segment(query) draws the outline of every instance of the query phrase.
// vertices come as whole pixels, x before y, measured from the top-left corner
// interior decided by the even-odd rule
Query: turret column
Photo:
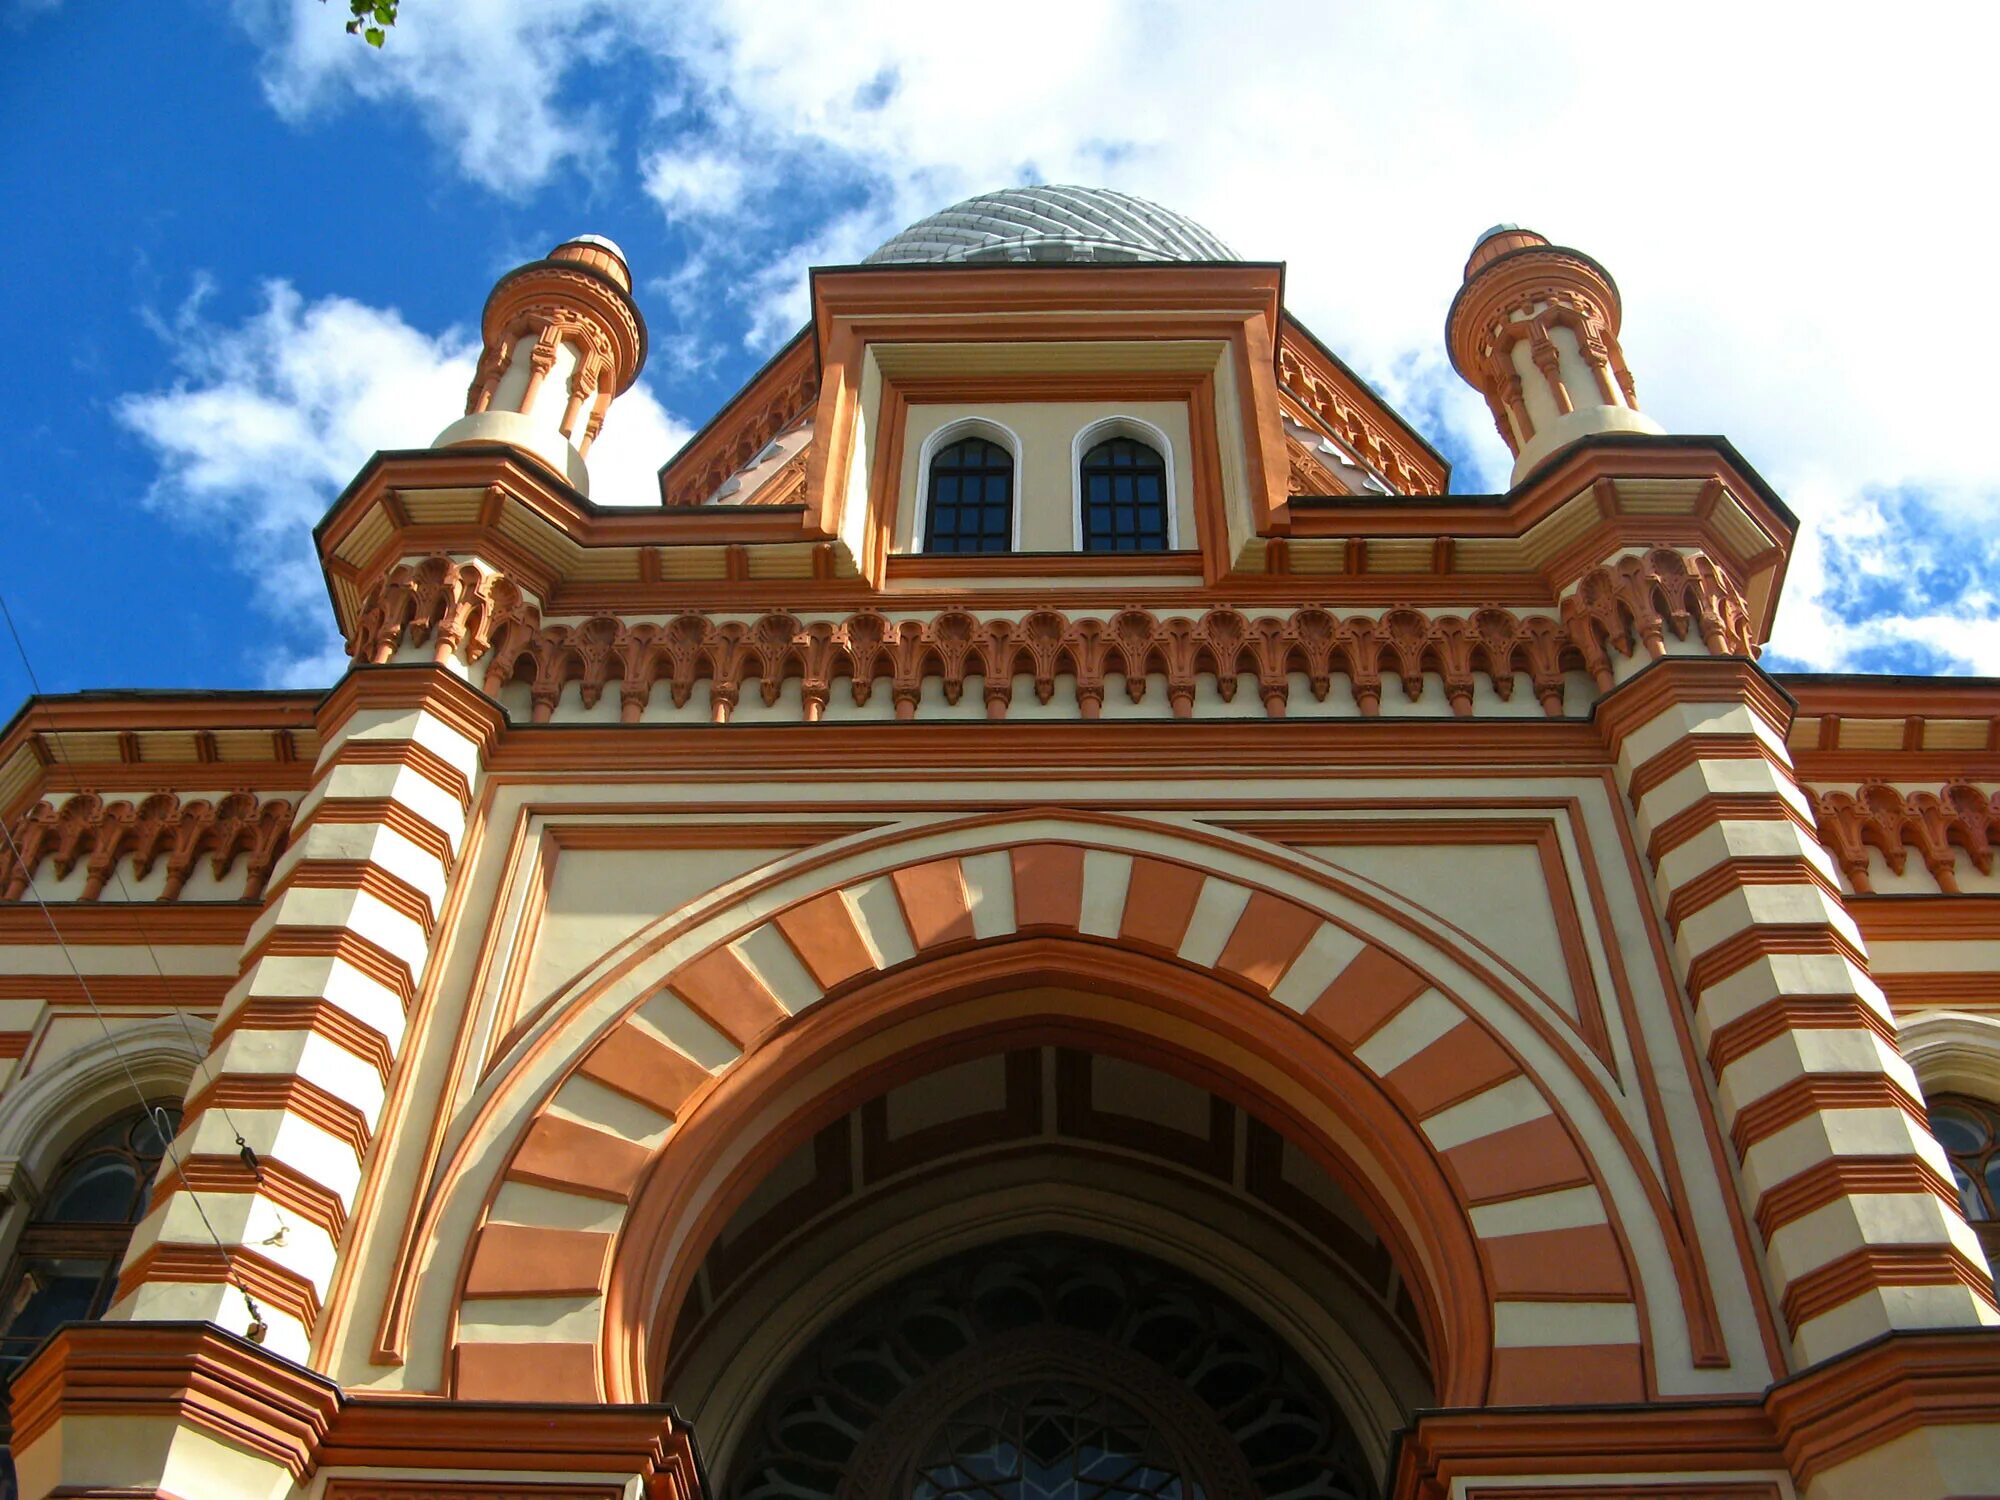
[[[1447,316],[1447,339],[1455,370],[1485,396],[1499,432],[1516,458],[1510,481],[1517,483],[1548,457],[1581,437],[1606,432],[1660,433],[1663,429],[1638,409],[1635,384],[1619,343],[1621,307],[1618,289],[1607,271],[1587,254],[1554,245],[1535,232],[1503,224],[1482,235],[1466,265],[1464,282]]]
[[[582,235],[555,247],[545,259],[521,266],[503,276],[490,294],[482,317],[483,349],[467,397],[466,414],[438,435],[434,447],[501,441],[525,450],[551,466],[581,492],[590,490],[585,456],[601,430],[613,399],[631,386],[646,361],[646,326],[631,296],[631,275],[620,251],[609,240]]]

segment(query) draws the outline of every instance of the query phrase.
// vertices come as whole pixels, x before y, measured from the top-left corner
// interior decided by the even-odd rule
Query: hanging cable
[[[0,818],[0,834],[17,868],[22,871],[30,898],[35,902],[103,1035],[133,1091],[136,1100],[160,1138],[164,1153],[194,1208],[206,1233],[231,1272],[228,1284],[242,1296],[250,1319],[247,1335],[253,1343],[262,1343],[269,1327],[247,1289],[235,1279],[227,1250],[208,1216],[200,1194],[188,1178],[165,1109],[150,1102],[56,920],[6,821]],[[4,595],[0,595],[0,616],[4,618],[38,697],[42,692]],[[196,1045],[196,1067],[201,1068],[203,1053],[189,1032],[190,1043]],[[238,1132],[237,1140],[247,1154],[250,1149]]]

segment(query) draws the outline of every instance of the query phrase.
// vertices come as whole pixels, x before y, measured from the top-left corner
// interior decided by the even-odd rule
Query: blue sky
[[[0,0],[0,261],[14,270],[17,356],[0,363],[0,400],[16,415],[0,579],[46,688],[322,684],[340,665],[306,531],[371,448],[423,444],[460,409],[479,305],[496,274],[574,232],[608,233],[628,250],[655,342],[643,385],[618,403],[592,466],[600,499],[645,501],[650,473],[803,318],[805,267],[856,258],[907,222],[969,193],[1025,180],[1101,182],[1179,207],[1247,255],[1288,261],[1291,306],[1458,461],[1460,488],[1497,488],[1507,464],[1481,403],[1449,373],[1440,330],[1466,248],[1495,219],[1521,220],[1598,255],[1620,279],[1642,404],[1673,431],[1726,432],[1805,519],[1772,663],[1847,670],[2000,671],[2000,446],[1991,441],[2000,312],[1986,293],[1996,214],[1975,184],[1995,136],[1985,64],[2000,41],[1991,7],[1929,12],[1932,28],[1882,34],[1868,11],[1618,7],[1579,29],[1566,7],[1239,5],[1023,2],[1011,10],[782,0],[410,0],[383,54],[354,44],[319,0],[195,0],[187,5]],[[0,695],[10,707],[29,689],[18,662],[0,654]]]

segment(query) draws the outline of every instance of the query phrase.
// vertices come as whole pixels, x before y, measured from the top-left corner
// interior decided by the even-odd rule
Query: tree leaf
[[[365,38],[369,45],[378,48],[383,47],[386,37],[386,32],[380,27],[369,27],[365,33]]]

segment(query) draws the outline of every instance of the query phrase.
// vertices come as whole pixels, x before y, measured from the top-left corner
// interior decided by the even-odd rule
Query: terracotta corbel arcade
[[[660,467],[658,504],[590,492],[590,462],[647,356],[640,279],[610,242],[582,235],[499,280],[466,401],[429,447],[372,456],[313,531],[348,668],[322,693],[88,693],[32,700],[0,733],[0,1090],[0,1493],[35,1500],[1093,1500],[1964,1500],[2000,1475],[2000,822],[2000,682],[1772,673],[1765,664],[1798,520],[1726,439],[1664,432],[1639,406],[1647,321],[1589,255],[1498,225],[1436,299],[1453,364],[1486,401],[1514,467],[1484,496],[1286,307],[1286,274],[1161,206],[1102,189],[1037,187],[982,194],[811,280],[812,321]]]

